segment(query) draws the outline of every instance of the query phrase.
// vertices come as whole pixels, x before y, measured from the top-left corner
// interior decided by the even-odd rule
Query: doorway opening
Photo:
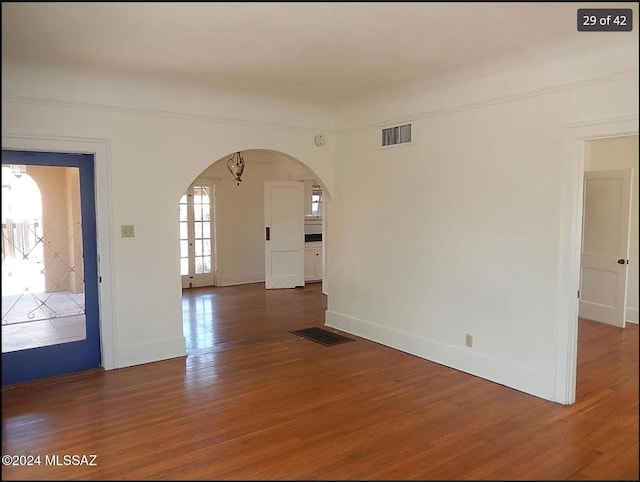
[[[579,317],[624,328],[626,321],[638,323],[638,135],[585,140],[584,148],[583,223],[582,230]]]
[[[299,226],[300,238],[300,285],[315,284],[313,292],[324,296],[324,265],[326,242],[322,239],[325,225],[327,192],[318,176],[304,164],[285,153],[263,149],[242,150],[245,166],[240,184],[227,169],[227,160],[231,154],[218,159],[196,177],[180,201],[180,257],[183,294],[183,329],[188,354],[211,347],[215,344],[236,341],[224,339],[225,334],[215,330],[216,298],[222,293],[233,293],[232,289],[222,289],[238,285],[256,285],[265,291],[267,251],[266,186],[276,183],[299,185],[300,202],[291,200],[279,204],[283,212],[298,213],[294,222]],[[189,261],[189,248],[197,258],[196,248],[189,245],[200,232],[196,226],[190,227],[199,215],[194,213],[192,221],[188,218],[192,210],[189,204],[189,191],[198,186],[206,186],[211,203],[209,219],[205,220],[207,208],[203,208],[201,216],[203,223],[203,232],[211,229],[211,271],[205,284],[194,283],[197,265]],[[305,265],[307,248],[313,249],[313,271]],[[192,263],[194,279],[184,276]],[[313,234],[314,239],[305,244],[305,234]],[[209,252],[206,246],[199,251],[205,254]],[[291,266],[285,260],[280,266]],[[271,235],[278,230],[272,226]],[[304,221],[312,221],[308,227]],[[197,195],[192,192],[194,201]]]
[[[575,403],[577,381],[576,377],[579,315],[580,279],[582,246],[585,157],[585,143],[590,140],[638,135],[638,117],[621,117],[593,123],[584,123],[566,127],[564,136],[568,160],[563,165],[562,175],[565,188],[561,214],[562,221],[560,261],[558,275],[560,290],[560,299],[564,301],[560,307],[556,333],[556,374],[555,401],[567,405]]]

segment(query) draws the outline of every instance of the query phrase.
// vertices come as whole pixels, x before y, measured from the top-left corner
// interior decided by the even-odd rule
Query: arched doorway
[[[42,197],[38,185],[26,171],[26,165],[10,165],[2,168],[2,287],[3,296],[16,297],[27,290],[33,293],[41,293],[45,291],[44,260],[44,245],[39,241],[43,236],[42,209]],[[10,316],[3,308],[2,323],[11,323],[15,316]]]
[[[227,167],[227,161],[232,157],[232,153],[218,159],[196,176],[180,199],[180,241],[181,272],[183,291],[183,328],[188,354],[198,349],[209,348],[216,340],[216,334],[209,322],[214,319],[213,290],[202,286],[228,287],[238,285],[258,284],[265,290],[265,184],[275,182],[296,183],[300,184],[300,229],[306,226],[309,231],[308,243],[303,243],[303,285],[313,283],[321,296],[326,239],[323,242],[323,210],[320,203],[324,201],[322,180],[302,162],[282,152],[262,149],[241,150],[246,166],[239,184]],[[185,280],[185,273],[190,266],[197,267],[188,257],[189,249],[194,253],[198,252],[209,255],[213,273],[208,276],[208,284],[200,284],[197,278],[200,273],[193,272]],[[206,322],[198,315],[198,323],[189,324],[188,319],[197,311],[206,313]],[[206,239],[209,234],[206,230],[210,230],[211,242],[202,247],[191,247],[192,242]],[[190,287],[201,294],[195,300],[193,293],[187,294]],[[196,207],[199,213],[191,212]],[[210,200],[211,206],[206,205]]]

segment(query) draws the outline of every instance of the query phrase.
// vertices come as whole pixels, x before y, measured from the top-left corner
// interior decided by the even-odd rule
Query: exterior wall
[[[79,182],[77,170],[72,168],[27,166],[27,172],[39,186],[42,198],[42,222],[45,235],[44,264],[46,268],[45,287],[46,292],[69,291],[80,293],[84,290],[83,281],[82,240],[79,228],[80,214]],[[75,271],[70,272],[72,267]]]

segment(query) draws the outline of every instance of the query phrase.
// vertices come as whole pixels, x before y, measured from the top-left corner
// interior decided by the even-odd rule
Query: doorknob
[[[619,259],[618,258],[617,263],[622,265],[625,264],[626,260],[625,262],[625,259],[621,259],[623,258]]]

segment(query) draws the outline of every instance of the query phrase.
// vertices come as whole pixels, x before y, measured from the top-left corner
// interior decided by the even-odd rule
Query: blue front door
[[[2,386],[6,385],[99,367],[101,362],[98,302],[98,274],[94,175],[94,156],[90,154],[69,154],[2,150]]]

